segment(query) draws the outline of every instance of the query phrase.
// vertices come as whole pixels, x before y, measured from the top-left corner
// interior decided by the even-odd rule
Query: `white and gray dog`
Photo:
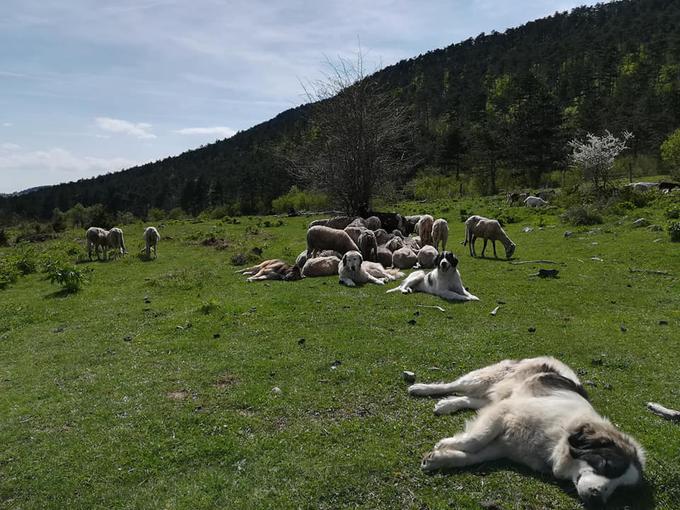
[[[463,301],[475,301],[480,299],[467,291],[464,286],[457,268],[458,263],[458,259],[452,252],[444,251],[439,254],[435,260],[435,269],[428,273],[421,270],[412,272],[398,287],[388,290],[387,293],[392,292],[401,291],[404,295],[415,291],[433,294],[448,300]]]
[[[645,458],[643,450],[634,439],[620,431],[592,407],[577,376],[569,367],[551,356],[520,360],[507,360],[469,373],[450,383],[432,384],[415,384],[409,387],[409,394],[416,396],[437,396],[454,395],[439,401],[435,407],[435,414],[451,414],[463,409],[479,409],[478,415],[466,424],[465,431],[441,440],[422,461],[421,467],[427,471],[472,465],[491,460],[509,459],[539,471],[549,472],[557,478],[573,482],[581,499],[589,506],[603,504],[619,486],[630,486],[640,482]]]

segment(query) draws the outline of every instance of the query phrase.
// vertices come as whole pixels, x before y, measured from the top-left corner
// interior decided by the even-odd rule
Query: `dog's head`
[[[361,266],[363,261],[363,256],[358,252],[353,250],[345,253],[342,258],[342,262],[343,266],[353,273],[358,272]]]
[[[451,269],[456,269],[458,263],[458,259],[452,252],[448,251],[443,251],[436,256],[435,262],[435,266],[441,271],[445,272]]]
[[[581,466],[574,478],[574,482],[579,495],[587,506],[595,506],[604,504],[614,491],[620,486],[637,485],[641,480],[644,461],[644,453],[642,449],[633,439],[617,430],[611,425],[607,423],[586,423],[581,426],[568,437],[570,455],[575,459],[581,461]]]
[[[302,278],[301,269],[298,265],[294,265],[287,271],[284,277],[285,282],[286,281],[294,281],[299,280]]]

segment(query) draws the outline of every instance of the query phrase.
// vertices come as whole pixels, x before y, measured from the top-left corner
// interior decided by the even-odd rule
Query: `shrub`
[[[463,181],[455,178],[454,176],[434,175],[421,173],[406,184],[405,189],[406,196],[416,200],[438,200],[436,199],[448,200],[459,196]]]
[[[680,219],[680,207],[676,206],[671,206],[666,210],[665,215],[668,219]]]
[[[670,237],[672,242],[680,242],[680,221],[671,221],[668,226],[668,229]]]
[[[199,308],[200,312],[206,315],[210,314],[215,311],[219,309],[219,305],[220,306],[218,302],[214,300],[210,300],[205,302]]]
[[[20,274],[13,261],[7,258],[3,258],[5,259],[0,259],[0,289],[4,289],[11,284],[16,283]]]
[[[51,283],[55,283],[61,286],[64,291],[68,293],[74,293],[80,290],[84,284],[88,281],[86,277],[86,270],[82,270],[72,265],[51,265],[48,269],[48,276]]]
[[[585,206],[575,206],[568,209],[562,216],[562,220],[567,223],[577,226],[581,226],[599,224],[603,223],[602,216],[598,213],[593,208]]]
[[[29,247],[30,248],[25,248],[19,251],[17,255],[14,263],[17,270],[23,275],[31,274],[36,272],[37,268],[37,261],[34,249]]]
[[[275,213],[286,213],[290,211],[319,211],[328,207],[328,197],[324,194],[300,190],[297,186],[293,186],[286,194],[277,198],[272,201],[272,208]]]
[[[9,238],[8,240],[7,234],[4,228],[0,228],[0,247],[5,246],[9,246]]]

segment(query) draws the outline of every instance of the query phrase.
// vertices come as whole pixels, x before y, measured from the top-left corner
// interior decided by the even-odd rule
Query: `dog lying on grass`
[[[458,263],[458,259],[452,252],[444,251],[438,255],[435,261],[435,269],[428,273],[421,270],[412,272],[398,287],[386,291],[391,292],[401,291],[404,295],[415,291],[433,294],[448,300],[463,301],[475,301],[480,299],[468,292],[463,285],[459,272],[457,268]]]
[[[268,259],[257,265],[236,272],[245,275],[252,275],[246,280],[249,282],[268,280],[277,280],[294,281],[302,278],[301,271],[297,265],[292,266],[285,262],[279,259]]]
[[[572,480],[581,499],[588,505],[603,504],[619,486],[630,486],[640,482],[645,458],[643,450],[635,440],[620,431],[594,410],[577,375],[567,366],[551,356],[520,360],[507,360],[469,373],[450,383],[436,384],[413,384],[408,391],[413,396],[433,396],[456,395],[439,401],[435,407],[435,414],[451,414],[463,409],[479,409],[478,415],[466,424],[465,431],[449,438],[442,439],[422,461],[421,467],[426,471],[468,466],[491,460],[508,459],[525,465],[535,470],[551,472],[557,479]]]
[[[380,263],[374,262],[364,261],[362,255],[357,251],[349,251],[343,255],[338,268],[339,280],[342,285],[353,286],[357,284],[372,283],[380,285],[384,285],[386,282],[395,280],[404,276],[404,274],[395,269],[389,270],[385,269]]]

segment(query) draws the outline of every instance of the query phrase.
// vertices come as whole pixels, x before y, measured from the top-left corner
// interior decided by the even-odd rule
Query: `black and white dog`
[[[444,251],[439,254],[435,260],[435,269],[428,273],[421,270],[412,272],[398,287],[388,290],[387,293],[392,292],[401,291],[404,295],[415,291],[433,294],[448,300],[461,301],[475,301],[480,299],[467,291],[464,286],[457,268],[458,263],[458,259],[452,252]]]

